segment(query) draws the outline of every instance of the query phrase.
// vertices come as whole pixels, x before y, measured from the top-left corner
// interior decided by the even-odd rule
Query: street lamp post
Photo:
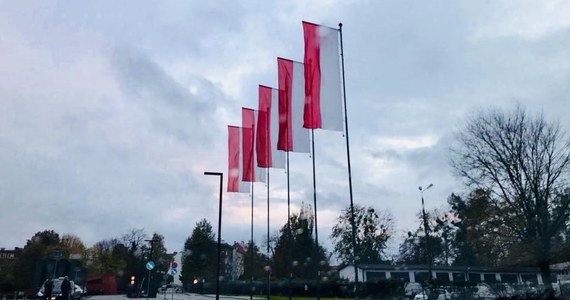
[[[430,183],[426,188],[421,188],[423,187],[419,186],[419,190],[421,195],[422,209],[422,213],[424,226],[424,230],[426,242],[426,259],[428,263],[428,274],[430,283],[433,277],[432,274],[432,262],[431,251],[430,247],[429,240],[428,221],[426,216],[424,200],[423,193],[427,190],[433,187],[433,184]]]
[[[218,234],[217,257],[217,269],[216,290],[216,300],[219,300],[220,288],[220,272],[221,250],[221,235],[222,213],[222,204],[223,182],[223,173],[219,172],[204,172],[204,175],[215,176],[219,176],[220,180],[219,189],[219,204],[218,227]]]

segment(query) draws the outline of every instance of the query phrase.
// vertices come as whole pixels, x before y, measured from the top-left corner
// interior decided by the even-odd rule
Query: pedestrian
[[[61,284],[62,300],[69,300],[70,293],[71,289],[71,284],[67,276],[65,276]]]
[[[43,288],[44,286],[44,293],[43,295],[45,300],[50,300],[52,295],[53,287],[53,282],[51,278],[48,278],[44,283]]]

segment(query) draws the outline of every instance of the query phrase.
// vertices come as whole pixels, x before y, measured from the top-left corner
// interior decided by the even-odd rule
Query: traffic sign
[[[176,264],[178,263],[174,262],[171,264],[171,268],[174,269],[176,269],[178,265]]]
[[[176,275],[177,274],[177,270],[174,268],[170,270],[171,275]]]
[[[146,269],[150,271],[154,269],[155,265],[153,261],[150,261],[146,263]]]

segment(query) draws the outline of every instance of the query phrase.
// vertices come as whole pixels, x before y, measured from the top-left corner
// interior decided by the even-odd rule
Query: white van
[[[61,300],[62,298],[61,285],[64,279],[64,277],[58,277],[60,278],[53,279],[53,288],[51,298],[51,300]],[[69,299],[74,300],[79,300],[83,294],[83,290],[77,285],[75,285],[74,281],[70,281],[70,295]],[[43,298],[45,290],[43,284],[37,294],[37,296]]]

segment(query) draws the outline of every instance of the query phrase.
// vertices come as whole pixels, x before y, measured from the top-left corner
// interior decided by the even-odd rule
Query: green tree
[[[450,206],[450,213],[456,218],[450,223],[457,228],[453,238],[453,242],[456,248],[456,256],[454,262],[455,265],[469,266],[501,266],[508,265],[514,249],[508,251],[510,247],[516,239],[509,231],[508,227],[504,226],[504,222],[496,206],[494,205],[489,192],[481,189],[476,189],[464,197],[453,194],[447,199]]]
[[[553,263],[560,263],[570,261],[570,221],[568,221],[565,226],[557,236],[553,240],[553,249],[552,251]],[[568,190],[567,193],[570,193]]]
[[[358,205],[354,205],[354,214],[356,233],[356,245],[358,256],[357,263],[368,264],[377,264],[385,262],[385,251],[388,241],[393,233],[394,222],[390,213],[386,211],[377,211],[371,207],[366,207]],[[353,251],[353,236],[351,222],[351,211],[349,206],[343,210],[341,214],[337,219],[337,223],[333,227],[331,237],[334,243],[334,252],[340,259],[344,263],[348,264],[354,262]]]
[[[457,144],[452,149],[452,164],[458,175],[464,178],[467,185],[477,187],[491,192],[496,205],[510,230],[518,236],[521,245],[532,245],[535,262],[541,270],[544,281],[550,287],[550,277],[551,244],[553,239],[567,223],[570,212],[570,198],[563,192],[566,187],[570,165],[570,141],[562,131],[559,124],[547,122],[542,115],[535,117],[528,116],[524,109],[518,106],[512,111],[489,110],[481,112],[468,120],[466,125],[457,137]]]
[[[254,242],[250,241],[246,250],[244,257],[244,272],[241,278],[245,280],[253,279],[254,280],[261,280],[265,279],[267,275],[265,267],[266,266],[267,258],[264,254],[261,253],[259,248]],[[253,261],[253,267],[252,264],[252,259]]]
[[[101,240],[88,249],[89,262],[87,266],[88,273],[93,275],[98,274],[111,273],[116,275],[125,269],[126,265],[125,253],[127,252],[126,247],[116,238],[111,238],[109,239]]]
[[[15,284],[16,284],[14,276],[14,266],[15,262],[12,260],[0,260],[0,294],[3,294],[15,291]]]
[[[436,264],[445,264],[446,259],[445,250],[446,245],[442,236],[442,232],[433,230],[437,227],[439,218],[438,217],[439,213],[435,210],[426,212],[428,238],[426,238],[422,212],[417,213],[419,227],[416,230],[408,232],[402,243],[400,244],[399,249],[398,261],[402,263],[411,264],[429,264],[430,260]]]
[[[185,256],[182,263],[181,279],[185,283],[190,283],[194,277],[209,280],[214,280],[216,276],[217,249],[214,235],[211,224],[205,219],[203,219],[196,224],[191,236],[186,241],[184,246]]]
[[[150,244],[146,243],[147,235],[143,229],[132,229],[119,238],[110,238],[99,241],[86,250],[87,263],[86,264],[88,274],[93,275],[100,275],[106,273],[111,273],[115,275],[117,279],[117,286],[119,291],[126,292],[129,287],[130,277],[135,276],[138,281],[148,276],[148,271],[145,267],[146,262],[150,259]],[[158,241],[155,244],[157,257],[162,257],[165,252],[163,240],[164,238],[160,235],[155,233],[152,238]],[[164,273],[167,262],[160,264],[157,260],[156,265],[158,270]],[[147,253],[147,257],[145,259],[145,253]]]
[[[81,239],[77,236],[72,234],[64,234],[61,238],[61,244],[64,248],[66,253],[68,254],[69,258],[79,259],[80,258],[84,255],[86,248],[84,244]]]
[[[154,271],[158,273],[164,274],[168,271],[172,257],[168,254],[164,244],[164,236],[157,233],[153,233],[151,240],[153,244],[152,251],[151,260],[154,261],[156,266]]]
[[[443,251],[443,243],[441,238],[433,235],[429,235],[428,243],[429,243],[429,251],[426,242],[426,237],[421,228],[413,232],[408,232],[402,243],[400,244],[399,249],[398,262],[408,264],[421,264],[425,265],[429,264],[429,258],[430,256],[437,260],[437,258],[442,256]]]
[[[62,251],[63,247],[61,246],[59,234],[52,230],[43,230],[45,231],[38,232],[27,241],[26,244],[18,258],[14,263],[13,269],[14,287],[19,290],[31,289],[32,285],[35,267],[35,263],[37,259],[49,258],[54,251]]]
[[[303,206],[298,214],[292,214],[290,219],[291,231],[286,223],[280,230],[280,234],[275,247],[275,253],[273,257],[273,269],[272,274],[278,278],[287,278],[289,273],[289,267],[294,278],[313,279],[318,269],[324,269],[328,264],[328,260],[325,249],[320,244],[317,250],[315,241],[312,235],[314,223],[314,217],[310,206]],[[291,232],[291,247],[289,247],[289,232]],[[291,253],[291,264],[289,264],[289,253]]]
[[[124,274],[123,288],[126,288],[127,283],[129,280],[130,276],[135,276],[138,278],[142,278],[146,275],[145,261],[143,255],[143,250],[146,245],[147,234],[143,231],[145,230],[141,228],[142,229],[132,229],[130,230],[120,238],[121,243],[127,248],[127,252],[125,260],[126,264]]]

